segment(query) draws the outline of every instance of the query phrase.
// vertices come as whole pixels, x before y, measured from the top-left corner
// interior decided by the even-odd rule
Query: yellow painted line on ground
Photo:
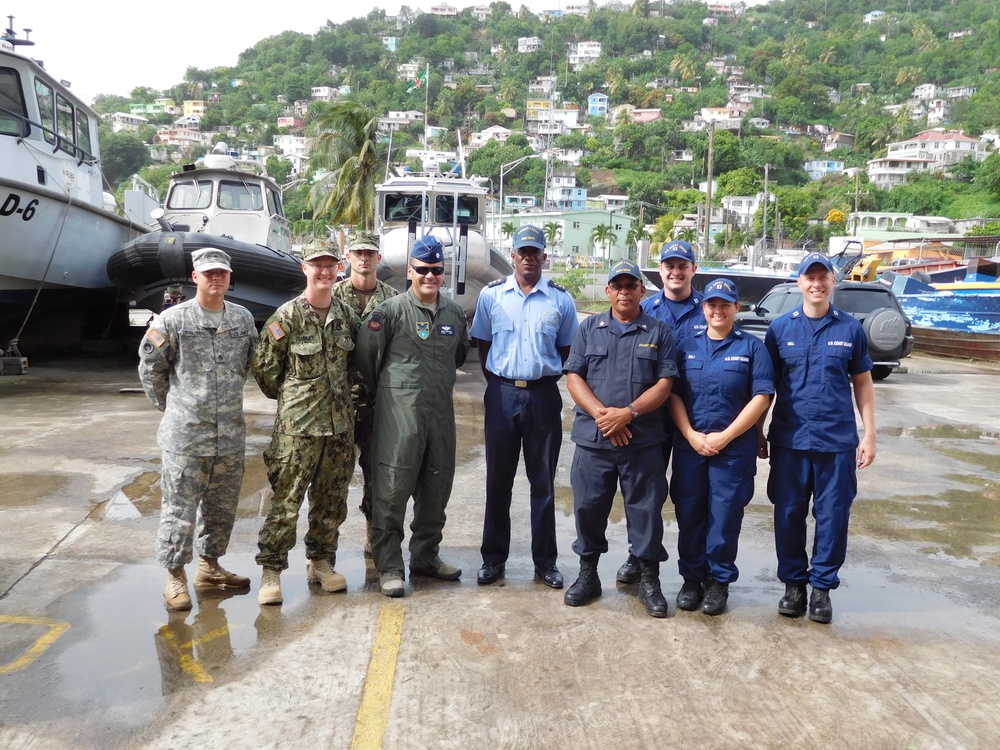
[[[184,644],[180,644],[175,634],[168,626],[164,625],[160,630],[161,635],[177,656],[177,662],[181,669],[191,677],[196,682],[201,683],[214,682],[213,678],[192,655],[191,649],[195,641]],[[197,642],[201,642],[209,638],[206,637]]]
[[[71,627],[71,623],[44,618],[20,616],[0,615],[0,623],[18,624],[47,627],[48,631],[39,638],[17,659],[5,665],[0,665],[0,675],[22,670],[28,666],[43,653],[64,633]]]
[[[401,639],[404,616],[404,608],[401,603],[384,604],[380,612],[367,676],[357,717],[351,750],[380,750],[387,723],[394,682],[394,676]]]

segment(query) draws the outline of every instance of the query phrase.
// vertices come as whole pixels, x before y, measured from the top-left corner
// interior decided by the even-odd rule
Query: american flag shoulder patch
[[[166,340],[164,336],[158,331],[156,329],[150,328],[147,332],[146,336],[150,341],[158,347],[162,347]]]
[[[275,340],[279,340],[285,337],[285,333],[278,322],[274,322],[270,323],[267,327],[272,336]]]

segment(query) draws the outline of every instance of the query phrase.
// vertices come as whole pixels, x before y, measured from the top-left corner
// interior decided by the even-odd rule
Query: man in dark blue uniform
[[[667,324],[671,329],[678,347],[687,338],[706,329],[705,319],[701,309],[703,298],[692,286],[697,267],[695,255],[691,245],[684,241],[673,241],[665,244],[661,249],[659,269],[663,289],[657,294],[642,301],[641,306],[645,313]],[[634,584],[640,580],[639,560],[635,555],[630,541],[629,555],[625,563],[618,569],[616,580],[621,583]],[[665,428],[667,437],[663,444],[665,470],[669,463],[673,441],[674,425],[668,409],[664,408],[662,412],[666,421]]]
[[[693,611],[700,607],[707,615],[720,615],[726,608],[730,584],[740,575],[736,563],[739,536],[745,507],[753,497],[757,457],[760,445],[757,426],[768,409],[774,391],[772,362],[762,342],[733,325],[739,306],[736,286],[731,280],[722,278],[710,282],[704,289],[704,316],[709,329],[684,340],[678,345],[679,375],[669,400],[676,429],[670,492],[678,524],[678,567],[684,583],[676,598],[678,609]]]
[[[876,456],[874,389],[866,336],[859,321],[830,304],[835,282],[833,266],[826,256],[816,253],[804,257],[799,268],[798,285],[803,294],[803,303],[797,309],[776,319],[769,328],[764,341],[774,364],[776,401],[769,431],[771,463],[767,494],[773,504],[779,579],[787,585],[778,609],[783,616],[798,617],[806,613],[806,584],[813,586],[808,606],[809,619],[829,624],[833,614],[829,591],[839,586],[839,570],[845,560],[850,508],[857,491],[856,469],[868,467]],[[810,497],[815,524],[812,560],[806,552],[806,529]],[[864,436],[859,442],[852,393],[864,426]]]
[[[483,565],[477,576],[479,584],[492,584],[504,575],[510,544],[510,510],[513,484],[522,447],[530,491],[532,554],[536,578],[552,588],[561,589],[564,581],[557,567],[554,478],[562,439],[561,411],[562,402],[557,382],[579,324],[573,298],[561,287],[543,278],[545,238],[540,228],[526,224],[513,233],[513,276],[491,283],[480,295],[471,333],[477,342],[481,365],[487,384],[485,395],[486,477],[486,503],[482,547]]]
[[[597,569],[599,556],[607,550],[606,527],[617,485],[621,484],[631,542],[640,566],[640,599],[651,617],[666,617],[669,609],[660,589],[659,564],[669,557],[662,544],[663,526],[661,511],[667,491],[663,454],[664,422],[661,407],[668,397],[677,371],[674,338],[668,326],[643,313],[639,304],[644,292],[643,277],[635,263],[622,260],[612,266],[606,291],[612,308],[607,312],[589,317],[580,327],[565,365],[568,389],[577,405],[572,435],[576,448],[571,470],[577,538],[572,548],[580,557],[580,575],[564,596],[568,606],[581,606],[602,595]]]

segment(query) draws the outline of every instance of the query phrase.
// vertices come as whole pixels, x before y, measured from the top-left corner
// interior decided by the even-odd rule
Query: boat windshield
[[[175,183],[172,188],[168,197],[167,208],[174,209],[206,209],[211,205],[212,181],[195,181],[189,182]]]
[[[0,133],[20,136],[25,134],[23,122],[27,117],[27,112],[18,74],[16,70],[9,68],[0,68]]]
[[[457,224],[478,224],[480,220],[479,215],[479,204],[478,197],[470,195],[437,195],[435,202],[435,223],[452,224],[457,220]]]
[[[233,210],[249,210],[260,211],[264,205],[264,199],[260,185],[242,182],[223,180],[220,184],[218,203],[219,208]]]
[[[383,220],[393,222],[406,222],[410,220],[424,221],[428,206],[427,196],[419,193],[388,193],[385,195]]]

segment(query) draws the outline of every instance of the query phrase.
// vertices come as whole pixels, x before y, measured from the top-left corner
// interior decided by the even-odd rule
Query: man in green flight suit
[[[348,241],[346,259],[350,265],[350,276],[333,286],[333,297],[347,304],[357,313],[360,319],[364,319],[382,302],[397,295],[397,291],[377,278],[377,266],[381,259],[379,237],[374,232],[362,231],[357,233]],[[374,392],[365,388],[356,370],[351,368],[351,393],[355,411],[354,440],[359,456],[358,461],[361,466],[364,484],[362,502],[360,508],[366,520],[365,555],[371,557],[371,530],[373,485],[372,474],[372,437],[374,425]]]
[[[356,362],[366,386],[375,393],[374,488],[371,543],[375,565],[379,573],[382,593],[393,598],[404,595],[402,546],[404,519],[408,497],[415,499],[410,544],[410,575],[456,581],[461,575],[459,567],[443,562],[438,554],[455,470],[456,433],[453,400],[456,369],[463,364],[469,347],[466,316],[458,303],[439,294],[445,265],[442,246],[434,236],[426,236],[414,242],[407,271],[412,287],[405,293],[381,303],[359,329]]]
[[[262,604],[281,604],[280,572],[288,567],[288,553],[295,544],[298,513],[308,489],[309,497],[309,527],[305,539],[308,579],[329,592],[346,590],[347,581],[335,568],[339,529],[347,514],[347,496],[354,465],[353,418],[347,359],[354,346],[357,318],[352,309],[331,295],[340,265],[337,252],[328,240],[315,240],[304,246],[302,268],[307,283],[304,293],[281,306],[266,323],[252,363],[253,374],[264,395],[278,401],[274,430],[264,458],[274,495],[268,515],[259,533],[257,562],[264,569],[258,600]]]

